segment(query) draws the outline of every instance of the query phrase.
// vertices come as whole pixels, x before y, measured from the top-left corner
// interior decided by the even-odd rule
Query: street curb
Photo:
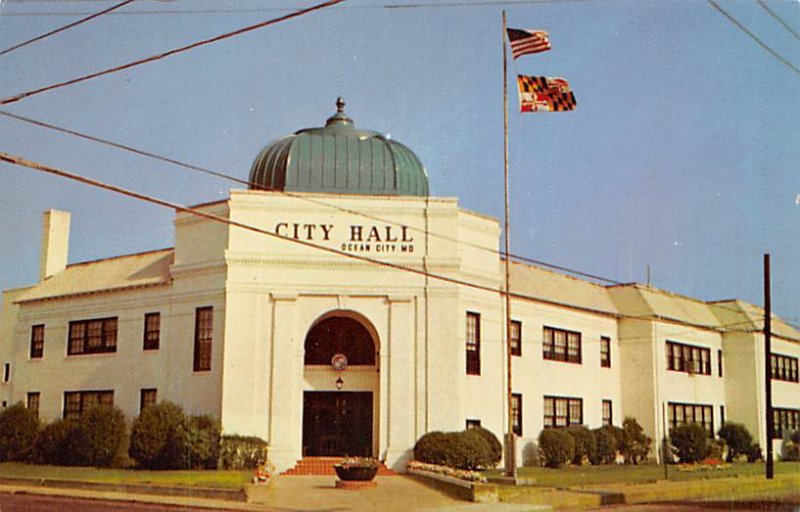
[[[10,478],[0,476],[0,485],[24,487],[39,487],[61,489],[73,489],[89,491],[153,495],[171,497],[194,498],[211,499],[225,501],[247,502],[247,496],[244,488],[234,489],[220,489],[201,487],[187,487],[139,484],[107,483],[56,479]]]

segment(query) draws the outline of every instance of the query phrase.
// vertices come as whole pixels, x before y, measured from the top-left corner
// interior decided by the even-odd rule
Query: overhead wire
[[[746,27],[718,5],[717,1],[711,0],[707,0],[710,5],[711,5],[743,32],[751,38],[762,48],[779,61],[799,75],[800,75],[800,69],[779,54],[765,43]]]
[[[285,21],[322,9],[330,7],[345,1],[346,0],[328,0],[322,3],[285,15],[251,25],[229,32],[155,55],[86,75],[40,88],[20,93],[0,100],[0,105],[6,105],[47,91],[71,85],[102,76],[114,73],[140,65],[156,61],[202,46],[214,43],[222,40]]]
[[[796,31],[777,14],[773,10],[769,8],[763,0],[757,0],[757,3],[771,16],[789,32],[796,38],[800,40],[800,34]]]
[[[191,164],[151,152],[84,133],[9,112],[0,109],[0,115],[48,129],[67,134],[157,160],[198,172],[241,184],[257,189],[275,192],[307,202],[335,209],[342,212],[351,214],[392,225],[399,226],[404,226],[394,221],[353,209],[340,206],[307,196],[268,187],[246,180],[240,179],[228,174]],[[512,253],[506,255],[505,251],[500,251],[442,234],[410,227],[413,231],[423,233],[444,240],[454,242],[515,260],[541,266],[598,281],[616,285],[624,284],[623,282],[589,273]]]
[[[219,216],[196,208],[168,201],[106,183],[7,153],[0,151],[0,160],[8,163],[57,176],[170,209],[203,218],[288,242],[376,266],[380,266],[478,290],[493,293],[506,294],[505,288],[481,284],[445,275],[433,273],[412,267],[348,252],[307,241],[286,236],[248,224]],[[616,312],[611,312],[512,291],[507,294],[516,299],[529,300],[534,302],[580,310],[586,312],[619,318],[666,321],[707,330],[720,331],[720,325],[710,325],[666,317],[659,315],[633,315]],[[731,330],[731,332],[749,333],[753,330]]]
[[[68,24],[41,35],[19,43],[4,50],[0,51],[0,57],[18,49],[39,41],[87,22],[91,20],[109,13],[137,0],[126,0],[108,8]]]

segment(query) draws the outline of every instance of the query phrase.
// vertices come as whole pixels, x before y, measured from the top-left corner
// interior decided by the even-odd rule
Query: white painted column
[[[397,470],[403,470],[406,464],[413,456],[413,446],[415,442],[415,374],[414,311],[411,297],[399,296],[392,296],[387,299],[389,306],[389,333],[385,345],[381,352],[382,359],[388,362],[383,371],[387,383],[386,394],[381,397],[381,409],[386,411],[386,465]]]
[[[273,293],[271,297],[272,301],[273,315],[269,377],[270,391],[269,430],[270,458],[278,471],[283,471],[292,467],[302,456],[302,426],[303,388],[302,383],[303,361],[302,336],[297,335],[296,316],[297,294],[283,294]]]

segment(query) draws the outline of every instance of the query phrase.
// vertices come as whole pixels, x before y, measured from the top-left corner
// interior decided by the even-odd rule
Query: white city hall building
[[[0,322],[0,360],[4,366],[0,394],[4,406],[21,401],[46,420],[77,416],[92,403],[112,403],[133,419],[148,403],[171,400],[191,413],[210,413],[220,418],[225,432],[260,436],[270,444],[270,457],[281,471],[307,456],[368,454],[402,471],[419,436],[434,430],[451,431],[479,424],[501,437],[507,424],[504,265],[498,249],[500,230],[496,219],[460,208],[457,199],[429,196],[426,170],[410,149],[375,132],[358,130],[340,107],[322,128],[302,130],[269,144],[257,156],[250,172],[251,190],[232,190],[227,199],[193,207],[201,216],[186,211],[175,214],[175,248],[68,265],[69,213],[45,212],[39,283],[4,292]],[[724,421],[742,422],[765,447],[765,357],[762,309],[736,300],[705,302],[637,284],[607,286],[515,262],[510,267],[513,417],[520,463],[532,463],[537,435],[546,427],[620,425],[625,416],[633,416],[657,442],[670,427],[695,421],[715,433]],[[800,332],[774,317],[771,368],[777,438],[800,425]]]

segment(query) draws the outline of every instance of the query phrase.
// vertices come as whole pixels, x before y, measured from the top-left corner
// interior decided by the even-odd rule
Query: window
[[[511,402],[512,412],[512,432],[518,436],[522,436],[522,407],[523,407],[521,394],[513,393]]]
[[[145,389],[140,389],[140,413],[147,407],[151,406],[156,404],[157,400],[157,389],[153,388],[149,388]]]
[[[160,339],[160,313],[149,313],[145,315],[144,326],[144,331],[143,350],[155,350],[159,349]]]
[[[771,364],[771,375],[773,380],[778,380],[790,382],[798,382],[798,359],[799,358],[772,353],[770,356]]]
[[[724,405],[720,405],[720,425],[724,425],[725,423],[725,407]]]
[[[39,413],[40,399],[40,392],[27,392],[27,408],[32,412],[38,417]]]
[[[116,352],[117,338],[117,318],[95,319],[94,320],[74,321],[69,323],[69,332],[68,355]]]
[[[582,398],[576,398],[562,397],[544,396],[544,428],[565,427],[572,425],[581,425],[583,422],[582,409]]]
[[[708,348],[684,344],[671,341],[666,341],[667,359],[667,366],[668,370],[683,372],[691,374],[696,374],[711,375],[710,356],[710,349]]]
[[[800,409],[773,408],[773,417],[774,431],[773,439],[780,439],[784,436],[784,431],[790,432],[800,429]]]
[[[717,355],[718,377],[723,377],[723,369],[722,350],[720,349],[717,350]]]
[[[678,403],[668,402],[668,421],[670,429],[687,424],[696,423],[702,425],[706,430],[710,438],[714,436],[713,409],[711,405],[697,404]]]
[[[607,368],[611,368],[611,341],[609,337],[600,337],[600,361],[601,367]]]
[[[478,313],[468,312],[466,319],[467,323],[466,328],[467,337],[466,342],[466,371],[467,375],[480,375],[481,370],[480,351],[480,316]]]
[[[477,419],[467,419],[466,422],[466,429],[480,428],[481,426],[481,420]]]
[[[602,425],[604,426],[613,424],[613,419],[612,400],[602,400]]]
[[[211,371],[211,366],[212,345],[213,333],[213,307],[196,308],[195,338],[194,347],[194,371]]]
[[[3,382],[5,383],[9,382],[10,378],[11,368],[11,364],[9,363],[4,363],[3,372]]]
[[[581,334],[579,333],[545,326],[543,334],[543,359],[576,363],[581,364]]]
[[[31,330],[30,353],[30,357],[31,359],[43,357],[45,325],[34,325]]]
[[[522,354],[521,334],[522,330],[522,324],[520,321],[516,321],[512,320],[510,324],[510,333],[511,354],[514,356],[521,356]]]
[[[96,405],[107,406],[113,406],[113,390],[101,390],[97,391],[88,391],[64,392],[64,410],[63,417],[66,419],[76,419],[81,417],[83,413],[91,407]]]

